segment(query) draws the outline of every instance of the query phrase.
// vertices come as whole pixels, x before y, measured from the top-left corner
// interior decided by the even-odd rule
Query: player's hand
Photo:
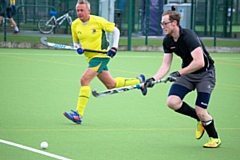
[[[148,79],[147,79],[144,84],[145,87],[151,88],[155,85],[154,84],[153,82],[156,80],[152,77]]]
[[[117,48],[113,47],[107,52],[107,55],[111,57],[112,58],[116,55],[117,51]]]
[[[169,76],[167,77],[169,82],[175,82],[176,80],[176,78],[171,76]]]
[[[171,77],[174,79],[175,79],[181,76],[181,74],[177,71],[173,72],[168,76]]]
[[[82,48],[78,48],[77,50],[78,54],[82,55],[84,53],[84,49]]]

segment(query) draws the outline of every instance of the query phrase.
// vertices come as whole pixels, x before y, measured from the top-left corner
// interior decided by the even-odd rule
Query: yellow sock
[[[81,117],[83,116],[85,108],[89,99],[91,90],[90,91],[90,86],[82,86],[79,93],[78,101],[77,105],[77,109],[76,109]]]
[[[128,78],[124,78],[118,77],[119,78],[115,78],[116,84],[116,88],[127,86],[136,85],[134,84],[139,84],[140,82],[141,81],[137,78],[133,79]]]

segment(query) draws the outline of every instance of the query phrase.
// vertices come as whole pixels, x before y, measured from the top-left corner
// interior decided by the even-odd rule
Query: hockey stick
[[[75,50],[79,49],[74,47],[75,46],[70,46],[62,44],[53,43],[45,41],[48,39],[46,37],[42,37],[41,39],[41,43],[47,46],[57,48],[69,50]],[[107,51],[101,51],[88,49],[84,49],[84,51],[94,52],[99,53],[105,53],[106,55]]]
[[[128,86],[120,88],[116,88],[112,89],[99,92],[98,93],[96,88],[95,87],[92,91],[93,96],[99,98],[97,97],[102,97],[110,95],[119,93],[132,90],[135,89],[139,89],[145,84],[143,83],[139,84],[137,84],[132,86]],[[170,82],[172,82],[176,80],[176,78],[172,77],[167,77],[166,79],[162,79],[155,81],[153,81],[153,84],[161,83],[164,82],[165,83],[169,81]]]

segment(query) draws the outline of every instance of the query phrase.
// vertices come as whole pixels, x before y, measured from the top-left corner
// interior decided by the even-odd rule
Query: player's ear
[[[177,20],[173,20],[172,23],[175,25],[177,25]]]

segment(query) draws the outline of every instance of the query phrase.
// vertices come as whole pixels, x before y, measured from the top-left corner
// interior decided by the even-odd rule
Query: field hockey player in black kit
[[[215,72],[214,61],[210,56],[202,42],[196,34],[191,30],[182,28],[179,23],[180,23],[181,15],[177,12],[173,6],[171,10],[167,11],[162,14],[161,24],[162,28],[166,35],[163,41],[163,45],[164,53],[162,64],[156,74],[150,78],[145,81],[145,87],[153,87],[154,83],[153,82],[162,78],[169,72],[173,58],[173,52],[182,59],[182,68],[168,75],[177,79],[172,85],[169,92],[167,100],[167,106],[172,109],[178,113],[191,117],[197,121],[196,139],[200,139],[206,130],[209,137],[209,141],[202,146],[205,148],[216,148],[221,145],[221,141],[215,128],[214,121],[212,117],[207,110],[210,99],[211,94],[215,86],[216,81],[215,76]],[[191,107],[183,100],[185,96],[195,89],[197,93],[195,104],[195,108]]]

